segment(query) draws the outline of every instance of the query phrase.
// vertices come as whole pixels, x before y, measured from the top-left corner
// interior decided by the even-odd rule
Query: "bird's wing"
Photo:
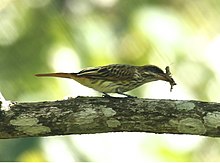
[[[83,70],[76,74],[79,76],[85,77],[89,77],[95,79],[101,79],[114,81],[115,80],[125,80],[133,77],[135,70],[134,66],[126,65],[120,65],[114,64],[116,65],[100,66],[102,67],[88,68]]]

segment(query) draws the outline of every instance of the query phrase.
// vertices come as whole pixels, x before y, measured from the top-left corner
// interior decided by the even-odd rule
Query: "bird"
[[[85,86],[93,89],[99,92],[103,93],[103,97],[113,97],[107,93],[115,93],[129,97],[135,97],[125,93],[138,87],[146,83],[159,80],[169,82],[171,87],[169,91],[172,91],[174,85],[177,85],[171,75],[169,67],[168,65],[165,69],[165,72],[160,68],[154,65],[146,65],[140,66],[124,64],[111,64],[109,65],[85,68],[76,73],[62,73],[64,72],[56,73],[35,74],[35,76],[40,77],[54,77],[67,78],[72,79]]]

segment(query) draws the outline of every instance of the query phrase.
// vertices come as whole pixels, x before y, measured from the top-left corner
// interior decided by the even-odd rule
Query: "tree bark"
[[[11,103],[8,108],[1,107],[0,114],[0,138],[4,139],[26,137],[48,136],[77,134],[89,134],[113,132],[139,132],[179,134],[201,135],[215,137],[220,137],[220,104],[216,103],[196,101],[168,100],[162,99],[151,99],[129,98],[114,98],[92,97],[79,97],[66,100],[58,101],[23,103]]]

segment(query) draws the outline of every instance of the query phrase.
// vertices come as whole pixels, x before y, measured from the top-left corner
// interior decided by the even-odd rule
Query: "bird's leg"
[[[127,94],[126,94],[122,92],[117,92],[118,94],[126,96],[129,98],[137,98],[137,97]]]
[[[103,97],[111,98],[113,97],[108,94],[104,92],[101,93],[103,93]]]
[[[123,93],[123,91],[119,88],[117,88],[116,91],[117,94],[123,95],[129,98],[138,98],[134,96],[133,96]]]

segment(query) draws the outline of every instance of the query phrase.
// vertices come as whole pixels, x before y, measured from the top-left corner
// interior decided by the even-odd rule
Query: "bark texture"
[[[158,99],[123,98],[85,97],[79,97],[66,100],[45,102],[19,103],[12,103],[6,108],[5,106],[0,108],[0,138],[3,139],[36,136],[49,136],[75,134],[89,134],[113,132],[142,132],[159,133],[182,134],[201,135],[215,137],[220,137],[220,104],[207,102],[195,101],[166,100]]]

